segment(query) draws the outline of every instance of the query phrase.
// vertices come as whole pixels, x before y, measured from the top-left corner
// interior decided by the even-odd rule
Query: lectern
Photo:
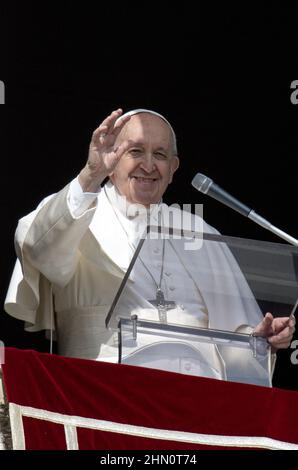
[[[275,316],[291,316],[298,295],[297,272],[298,248],[286,245],[189,231],[160,227],[149,227],[139,244],[106,318],[106,327],[118,332],[118,351],[119,363],[141,366],[181,373],[266,386],[271,386],[274,359],[266,339],[254,335],[253,329],[261,320],[263,314],[270,310]]]

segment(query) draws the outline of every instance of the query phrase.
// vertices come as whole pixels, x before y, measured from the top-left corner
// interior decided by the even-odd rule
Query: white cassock
[[[118,335],[105,327],[105,319],[131,259],[139,235],[145,228],[147,220],[132,213],[128,217],[121,204],[122,199],[112,184],[108,183],[98,195],[82,193],[78,181],[74,181],[55,195],[45,199],[36,210],[20,220],[16,234],[16,249],[18,257],[5,302],[5,310],[14,317],[25,321],[27,331],[49,330],[54,328],[54,310],[60,355],[118,362]],[[236,331],[246,331],[260,322],[263,316],[237,264],[229,250],[223,243],[205,242],[200,250],[183,252],[183,263],[179,255],[167,242],[164,269],[161,286],[168,299],[176,301],[176,307],[168,312],[168,323]],[[128,348],[124,350],[125,362],[195,375],[201,375],[225,379],[226,375],[234,380],[246,381],[248,376],[255,377],[252,382],[264,384],[264,371],[267,367],[267,361],[255,361],[250,350],[242,351],[234,348],[219,350],[216,345],[167,341],[156,336],[154,348],[148,348],[146,341],[140,344],[139,352]],[[161,250],[157,241],[150,252],[142,251],[142,262],[137,262],[117,309],[128,315],[132,312],[145,319],[158,321],[158,310],[148,301],[154,298],[161,268]],[[166,204],[161,204],[152,210],[153,221],[158,219],[157,214],[166,210]],[[216,230],[201,221],[205,233],[217,234]]]

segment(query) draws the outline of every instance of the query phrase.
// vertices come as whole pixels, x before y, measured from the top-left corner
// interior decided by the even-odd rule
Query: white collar
[[[137,203],[132,203],[128,202],[126,197],[120,194],[118,190],[114,184],[109,180],[104,187],[107,197],[112,205],[116,209],[126,218],[130,220],[138,219],[138,221],[144,220],[150,215],[150,219],[157,221],[158,217],[158,213],[162,206],[162,202],[155,204],[150,205],[149,211],[145,206]]]

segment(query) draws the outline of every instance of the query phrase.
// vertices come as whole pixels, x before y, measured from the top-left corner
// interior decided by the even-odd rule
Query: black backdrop
[[[165,198],[168,203],[204,203],[204,218],[224,234],[273,241],[280,240],[231,210],[198,193],[191,187],[190,182],[196,172],[205,173],[279,227],[297,237],[296,176],[298,141],[297,123],[298,109],[291,101],[291,82],[298,79],[298,9],[295,2],[272,2],[228,3],[198,2],[181,5],[150,3],[108,5],[94,1],[77,2],[64,0],[56,4],[48,2],[12,2],[0,6],[1,25],[0,50],[1,59],[0,78],[6,85],[6,105],[0,106],[1,126],[1,246],[1,299],[3,303],[14,261],[13,235],[18,219],[30,210],[46,195],[57,191],[78,173],[85,161],[91,132],[111,110],[120,107],[126,110],[138,107],[146,107],[163,113],[176,128],[181,167]],[[22,324],[3,313],[0,317],[0,338],[8,345],[46,349],[43,335],[24,335]],[[274,382],[277,386],[298,389],[298,366],[290,364],[290,350],[280,353]]]

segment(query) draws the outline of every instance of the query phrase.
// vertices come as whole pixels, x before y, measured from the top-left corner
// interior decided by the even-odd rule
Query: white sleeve
[[[79,247],[82,239],[87,232],[97,207],[97,200],[96,193],[93,197],[93,202],[90,207],[90,198],[88,202],[89,206],[80,216],[75,217],[71,214],[68,203],[69,185],[51,197],[49,197],[45,203],[40,205],[38,209],[29,214],[20,220],[16,231],[15,240],[15,245],[18,257],[21,262],[24,274],[29,278],[33,267],[37,274],[42,273],[47,280],[62,287],[66,285],[74,274],[80,254],[79,253]]]
[[[84,212],[90,208],[95,201],[100,191],[100,187],[98,192],[94,193],[87,192],[83,192],[77,176],[70,184],[68,193],[67,198],[67,202],[69,210],[71,214],[74,218],[79,218]]]

